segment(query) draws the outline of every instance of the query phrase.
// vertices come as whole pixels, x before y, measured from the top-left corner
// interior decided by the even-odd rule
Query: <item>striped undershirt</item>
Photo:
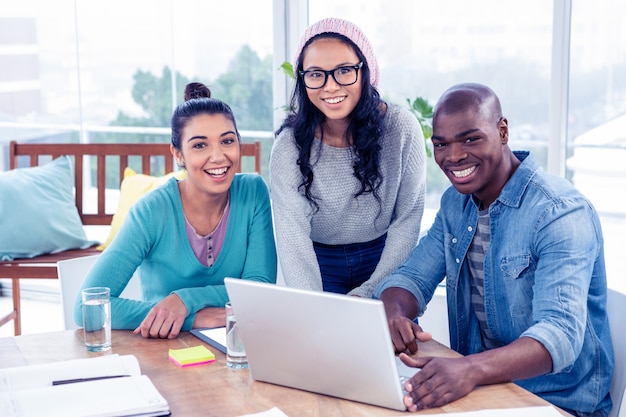
[[[485,311],[484,292],[484,260],[490,244],[490,222],[488,209],[479,211],[479,215],[477,229],[469,249],[468,254],[469,265],[471,274],[471,303],[480,327],[482,342],[485,349],[491,349],[499,345],[488,328]]]

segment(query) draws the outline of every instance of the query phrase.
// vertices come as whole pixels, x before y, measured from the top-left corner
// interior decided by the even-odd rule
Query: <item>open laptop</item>
[[[248,358],[252,379],[398,410],[406,410],[403,401],[403,382],[419,370],[404,365],[394,353],[384,309],[382,301],[330,293],[307,291],[270,284],[238,279],[226,278],[225,283],[237,320],[241,336]]]

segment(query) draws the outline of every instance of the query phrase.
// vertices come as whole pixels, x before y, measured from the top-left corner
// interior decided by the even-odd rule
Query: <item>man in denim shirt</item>
[[[454,359],[426,357],[414,358],[401,354],[404,363],[421,369],[406,385],[405,403],[410,411],[441,406],[466,395],[477,386],[512,381],[575,415],[582,416],[606,416],[611,407],[609,392],[613,366],[613,353],[606,310],[607,290],[601,226],[594,208],[566,179],[544,173],[529,152],[512,152],[508,145],[508,121],[503,116],[498,98],[492,90],[480,84],[459,84],[446,91],[435,107],[432,138],[435,160],[453,184],[444,194],[434,224],[403,265],[379,284],[374,295],[384,303],[396,352],[417,352],[417,342],[431,338],[414,320],[423,313],[438,284],[446,277],[447,298],[451,347],[466,356]]]

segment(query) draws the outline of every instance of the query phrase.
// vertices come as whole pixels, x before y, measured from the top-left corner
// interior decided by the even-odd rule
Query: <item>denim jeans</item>
[[[562,409],[565,411],[577,417],[606,417],[607,415],[603,410],[599,410],[595,412],[591,413],[585,413],[573,411],[572,410]]]
[[[323,290],[329,292],[346,294],[370,278],[378,263],[385,245],[386,237],[386,233],[380,237],[369,242],[357,243],[342,245],[330,245],[313,242],[314,249],[316,254],[322,278]]]

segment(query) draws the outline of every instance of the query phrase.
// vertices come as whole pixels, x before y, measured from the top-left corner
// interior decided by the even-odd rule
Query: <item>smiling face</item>
[[[482,207],[486,208],[496,199],[515,168],[512,161],[511,156],[515,159],[508,147],[508,123],[506,119],[491,112],[483,105],[450,112],[442,111],[437,113],[433,119],[433,134],[432,138],[435,160],[456,189],[463,194],[472,194],[482,202]]]
[[[222,114],[200,114],[191,118],[182,130],[181,145],[181,150],[175,152],[179,164],[184,165],[187,171],[187,183],[197,191],[212,194],[218,194],[227,193],[229,189],[239,165],[240,155],[240,147],[235,127],[232,121]]]
[[[317,89],[306,88],[307,95],[312,104],[322,112],[329,121],[346,121],[356,106],[361,96],[362,86],[361,71],[359,71],[357,83],[347,86],[342,86],[336,83],[330,74],[324,87]],[[307,71],[314,70],[333,70],[340,67],[359,65],[358,56],[351,46],[337,39],[331,38],[321,38],[314,41],[305,49],[303,57],[303,70]]]

